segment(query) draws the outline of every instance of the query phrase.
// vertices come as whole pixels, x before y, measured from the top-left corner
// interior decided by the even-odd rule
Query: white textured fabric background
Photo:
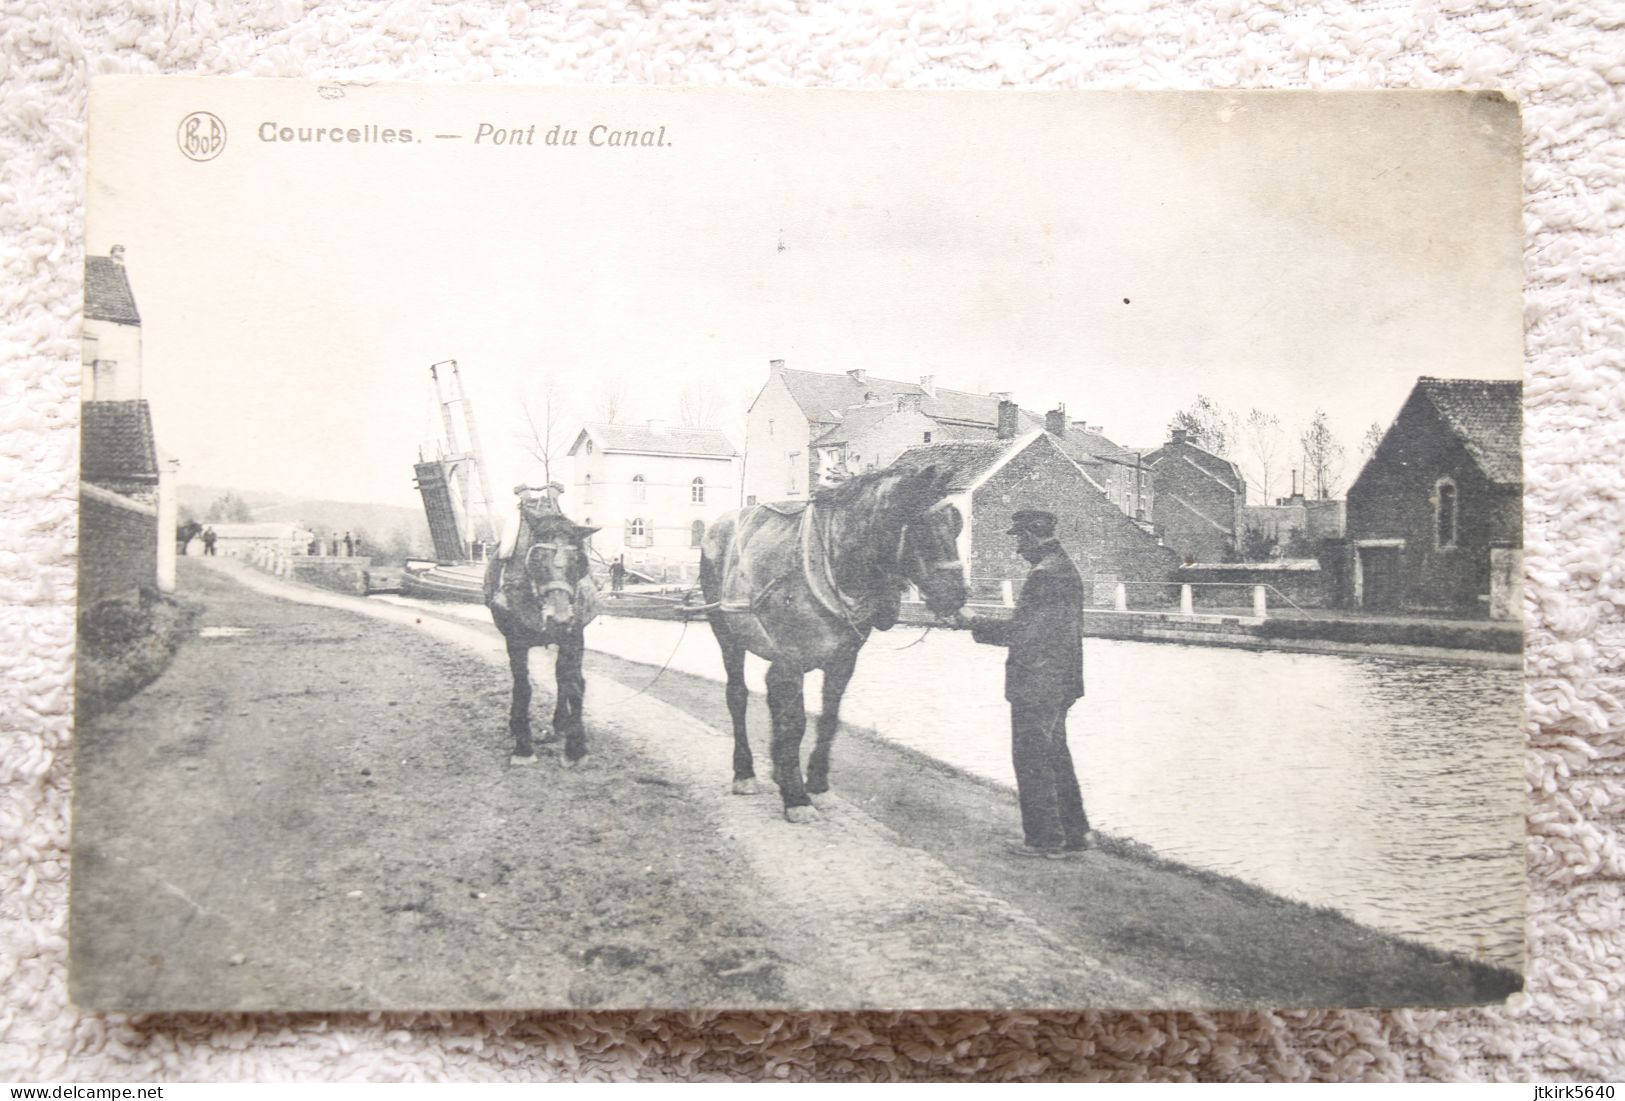
[[[4,0],[0,5],[0,261],[0,529],[0,730],[0,1077],[11,1080],[378,1078],[868,1078],[1625,1079],[1625,939],[1621,935],[1625,768],[1625,573],[1620,534],[1624,522],[1625,140],[1625,5],[1618,0],[1535,3],[1108,0],[1097,5],[903,2],[874,13],[869,5],[707,0],[622,6],[610,0],[499,4],[395,2],[204,4],[181,0]],[[1523,106],[1526,193],[1529,943],[1528,994],[1514,1007],[1484,1011],[1010,1015],[592,1014],[125,1018],[75,1015],[64,999],[84,116],[88,76],[117,72],[416,79],[885,87],[1403,87],[1507,89]]]

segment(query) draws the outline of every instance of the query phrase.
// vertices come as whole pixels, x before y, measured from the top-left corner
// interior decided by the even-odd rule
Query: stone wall
[[[78,561],[80,606],[88,607],[103,599],[134,594],[142,586],[156,586],[157,580],[158,513],[152,504],[131,499],[89,483],[82,483],[80,494],[80,520]]]

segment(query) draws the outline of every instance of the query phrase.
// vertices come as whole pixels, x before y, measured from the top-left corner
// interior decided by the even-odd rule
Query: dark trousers
[[[1050,849],[1084,844],[1089,828],[1074,767],[1067,743],[1066,714],[1071,704],[1011,703],[1012,753],[1026,843],[1034,847]]]

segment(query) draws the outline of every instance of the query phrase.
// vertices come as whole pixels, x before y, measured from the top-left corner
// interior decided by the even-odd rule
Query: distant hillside
[[[230,488],[181,485],[178,489],[179,506],[201,520],[205,518],[209,507],[230,492],[248,504],[254,521],[288,521],[310,529],[325,538],[332,532],[363,535],[375,549],[391,545],[414,554],[428,554],[432,546],[426,520],[422,510],[399,506],[317,499],[300,499],[277,493],[235,490]]]

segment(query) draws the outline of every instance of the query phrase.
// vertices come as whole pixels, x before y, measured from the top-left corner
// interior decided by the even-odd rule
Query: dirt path
[[[82,725],[77,744],[72,935],[74,1000],[85,1006],[114,1009],[565,1007],[1158,1005],[1184,998],[1177,988],[1152,989],[1082,951],[999,893],[978,886],[850,803],[838,802],[817,828],[784,823],[776,794],[744,799],[728,795],[730,740],[671,705],[594,675],[588,765],[567,770],[555,755],[530,768],[509,768],[505,717],[508,682],[495,632],[278,583],[229,564],[183,563],[183,590],[206,605],[202,630],[161,678],[124,706]]]

